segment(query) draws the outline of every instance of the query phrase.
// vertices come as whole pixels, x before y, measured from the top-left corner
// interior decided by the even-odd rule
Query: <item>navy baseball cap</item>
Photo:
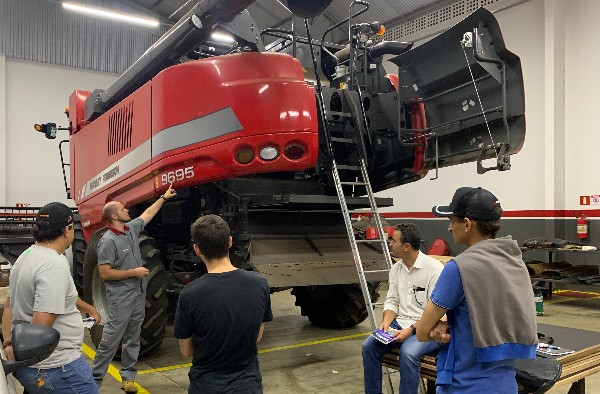
[[[446,217],[453,215],[460,217],[466,217],[473,220],[490,221],[498,221],[502,215],[503,211],[497,198],[492,193],[485,189],[479,188],[462,187],[456,190],[451,202],[448,206],[439,205],[432,208],[432,212],[435,216]]]
[[[36,225],[39,227],[48,227],[53,230],[61,229],[73,223],[73,213],[71,209],[63,203],[57,202],[53,202],[46,205],[39,210],[36,216]]]

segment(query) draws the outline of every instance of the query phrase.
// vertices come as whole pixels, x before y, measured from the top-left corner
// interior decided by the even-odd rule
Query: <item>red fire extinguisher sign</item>
[[[588,238],[588,220],[584,213],[577,220],[577,237],[581,239],[585,239]]]
[[[580,196],[580,205],[590,205],[590,196],[588,195],[586,196]]]

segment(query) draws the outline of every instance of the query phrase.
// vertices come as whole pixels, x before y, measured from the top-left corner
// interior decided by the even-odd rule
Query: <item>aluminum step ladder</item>
[[[364,112],[361,103],[360,91],[341,90],[343,107],[350,112],[325,112],[326,121],[330,121],[335,116],[335,120],[355,123],[351,133],[345,133],[341,136],[335,136],[328,135],[331,148],[331,172],[340,204],[351,249],[366,307],[372,332],[379,327],[379,323],[375,318],[373,310],[375,305],[372,301],[367,276],[371,274],[386,272],[388,276],[393,263],[389,252],[387,234],[384,230],[382,221],[368,175],[366,147],[363,139],[367,134]],[[383,253],[386,263],[386,269],[365,270],[362,261],[358,245],[363,243],[379,245]],[[357,239],[352,223],[352,216],[355,212],[372,215],[371,223],[375,220],[377,239]],[[368,210],[353,211],[348,208],[345,197],[349,194],[367,195],[370,206]],[[393,393],[390,372],[387,367],[382,367],[388,393]],[[339,160],[339,155],[337,151],[343,152],[343,159]]]
[[[369,134],[366,125],[366,118],[360,85],[356,90],[339,89],[340,93],[343,99],[342,112],[327,111],[325,103],[314,47],[309,25],[308,19],[304,19],[304,23],[316,79],[316,91],[318,108],[329,155],[331,159],[331,173],[339,200],[349,241],[352,252],[372,331],[378,328],[378,323],[375,319],[373,310],[374,304],[371,299],[370,292],[366,275],[373,273],[389,272],[393,264],[387,244],[387,238],[384,233],[381,219],[368,175],[367,160],[367,152],[363,138]],[[357,241],[352,224],[352,213],[348,207],[344,188],[353,190],[363,187],[369,200],[370,210],[361,212],[373,214],[378,235],[377,239],[361,239]],[[379,244],[385,258],[387,268],[383,270],[364,270],[358,246],[359,243]],[[351,133],[345,133],[346,129],[342,126],[342,135],[333,136],[330,132],[330,126],[340,122],[344,125],[352,121],[356,122]],[[347,163],[339,163],[334,144],[346,146],[345,152],[352,151],[351,155],[346,154],[343,158],[351,160]],[[386,387],[389,394],[393,394],[393,388],[388,367],[382,367]],[[339,171],[353,171],[356,176],[351,180],[342,179]]]

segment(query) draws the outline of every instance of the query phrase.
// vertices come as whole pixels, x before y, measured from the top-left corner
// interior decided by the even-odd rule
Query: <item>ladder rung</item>
[[[366,210],[362,209],[358,210],[359,209],[355,210],[349,210],[348,212],[351,214],[373,214],[374,212],[374,210]]]
[[[357,171],[361,169],[360,168],[359,166],[347,165],[339,165],[337,166],[338,170],[353,170]]]
[[[331,141],[334,142],[347,143],[351,144],[355,143],[354,139],[348,138],[335,137],[331,137]]]
[[[382,242],[386,242],[387,244],[387,240],[383,240],[382,238],[378,238],[374,239],[359,239],[355,240],[357,244],[358,243],[369,243]]]
[[[387,269],[380,269],[378,270],[368,270],[362,271],[366,274],[378,273],[385,272],[389,272],[389,270]]]
[[[347,182],[343,181],[345,182],[340,182],[340,184],[345,185],[363,186],[367,186],[369,184],[365,182]]]

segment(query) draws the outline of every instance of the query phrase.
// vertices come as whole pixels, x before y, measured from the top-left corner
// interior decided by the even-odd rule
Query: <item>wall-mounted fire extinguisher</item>
[[[588,220],[585,214],[581,214],[581,215],[577,220],[577,237],[583,239],[589,238],[588,237]]]

